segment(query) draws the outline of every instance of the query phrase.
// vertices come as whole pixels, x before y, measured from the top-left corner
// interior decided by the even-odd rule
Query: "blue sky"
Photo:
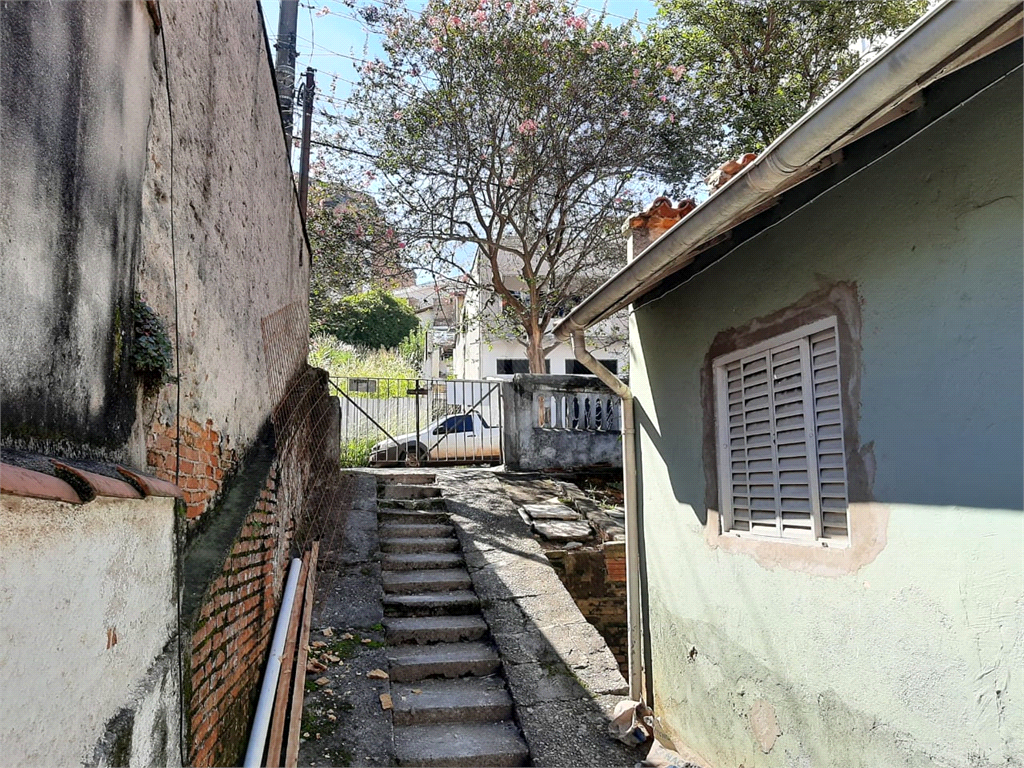
[[[297,78],[309,65],[317,70],[318,107],[330,112],[337,112],[357,77],[356,67],[361,60],[381,55],[381,50],[373,34],[369,34],[352,7],[342,0],[300,0],[297,35],[299,55],[296,68]],[[576,7],[581,11],[606,9],[611,20],[630,18],[635,15],[643,22],[656,14],[652,0],[583,0]],[[261,0],[269,37],[272,45],[276,39],[279,7],[279,0]],[[353,0],[353,5],[367,5],[374,0]],[[331,13],[318,17],[318,11],[325,8]],[[417,0],[410,0],[409,5],[413,7],[423,4]]]

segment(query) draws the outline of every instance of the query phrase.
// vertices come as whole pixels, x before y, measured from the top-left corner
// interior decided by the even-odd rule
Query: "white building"
[[[494,291],[476,287],[468,287],[458,307],[458,321],[455,338],[453,361],[455,377],[468,379],[509,378],[514,374],[530,372],[525,335],[518,339],[494,329],[501,323],[502,299]],[[594,328],[587,336],[593,354],[615,373],[623,375],[628,359],[628,346],[625,315],[610,318]],[[557,343],[551,333],[544,333],[544,348],[555,346],[547,355],[547,374],[590,374],[575,360],[570,344]],[[521,264],[516,256],[508,254],[498,259],[502,269],[502,283],[512,291],[526,292],[527,287],[521,278]],[[474,261],[472,286],[487,286],[490,282],[490,266],[485,259],[478,258]],[[611,264],[606,275],[610,275],[622,264]]]
[[[424,376],[435,378],[447,378],[452,370],[452,360],[455,341],[459,302],[456,294],[451,286],[431,282],[398,288],[391,292],[396,298],[405,299],[415,311],[421,326],[427,329],[425,354],[421,369]]]

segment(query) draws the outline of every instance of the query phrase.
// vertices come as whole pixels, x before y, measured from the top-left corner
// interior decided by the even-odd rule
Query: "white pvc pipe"
[[[272,643],[267,668],[264,676],[257,708],[244,762],[244,768],[259,768],[262,764],[267,734],[271,718],[282,661],[283,654],[302,564],[302,559],[296,558],[292,560]]]

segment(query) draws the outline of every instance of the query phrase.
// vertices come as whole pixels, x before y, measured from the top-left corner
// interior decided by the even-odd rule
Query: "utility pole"
[[[314,68],[307,67],[305,74],[305,82],[299,91],[299,95],[303,111],[303,119],[300,158],[299,205],[304,222],[306,218],[309,177],[309,164],[311,141],[311,131],[315,89]]]
[[[278,35],[275,47],[277,54],[275,69],[279,98],[279,106],[289,159],[291,158],[293,123],[293,105],[295,86],[295,63],[297,55],[296,47],[298,0],[281,0],[279,15]]]

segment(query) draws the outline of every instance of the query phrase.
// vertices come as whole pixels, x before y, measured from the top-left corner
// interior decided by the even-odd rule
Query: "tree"
[[[714,130],[706,137],[718,163],[743,152],[759,152],[884,45],[891,36],[909,26],[928,7],[925,0],[656,0],[660,19],[660,46],[674,54],[673,76],[686,86],[682,91],[710,120],[703,125]],[[671,176],[685,183],[693,178],[690,165],[682,165]]]
[[[669,135],[678,147],[696,127],[682,100],[669,94],[680,87],[669,75],[667,53],[646,44],[635,21],[611,26],[601,14],[578,14],[571,5],[554,0],[511,3],[458,0],[428,0],[421,13],[386,5],[363,9],[363,19],[384,33],[385,59],[365,64],[353,101],[356,112],[344,142],[375,159],[374,178],[387,209],[395,211],[403,241],[416,245],[423,269],[459,280],[465,288],[493,291],[526,347],[531,371],[544,372],[544,333],[553,318],[611,274],[625,258],[619,225],[636,200],[651,196],[661,175],[687,158],[671,157]],[[474,259],[486,269],[473,269]]]
[[[310,184],[306,226],[312,250],[310,285],[310,310],[311,326],[314,330],[322,328],[335,303],[345,296],[372,287],[388,289],[414,280],[414,273],[402,262],[404,247],[372,196],[342,184],[316,180]]]
[[[341,341],[355,346],[376,349],[397,347],[419,324],[414,311],[409,303],[379,289],[346,297],[334,303],[315,320],[314,331],[329,333]]]

